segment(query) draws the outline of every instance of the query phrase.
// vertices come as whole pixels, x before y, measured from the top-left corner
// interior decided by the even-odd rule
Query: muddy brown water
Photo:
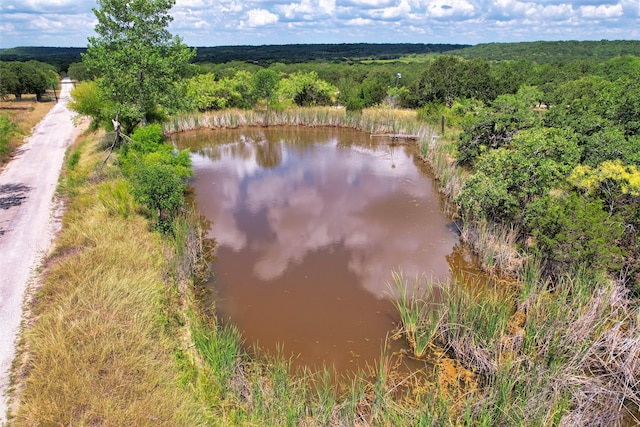
[[[264,351],[292,356],[295,364],[318,368],[325,366],[339,373],[351,372],[375,365],[386,339],[392,335],[400,319],[393,305],[392,271],[401,272],[407,278],[425,277],[442,282],[474,272],[473,260],[461,247],[453,223],[443,212],[443,203],[428,172],[412,147],[349,129],[321,128],[252,127],[232,130],[203,130],[173,135],[177,148],[191,150],[194,170],[193,187],[198,210],[212,223],[208,235],[217,242],[216,257],[212,267],[213,275],[207,284],[219,319],[238,326],[249,349],[258,346]],[[388,340],[388,352],[400,352],[404,344],[402,340]]]

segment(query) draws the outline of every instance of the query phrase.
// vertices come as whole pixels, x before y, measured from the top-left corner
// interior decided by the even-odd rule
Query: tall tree
[[[189,73],[190,61],[196,53],[183,44],[180,37],[173,35],[166,29],[173,18],[168,13],[175,3],[175,0],[98,0],[99,8],[93,10],[98,22],[95,27],[96,37],[90,37],[87,52],[83,57],[88,69],[100,77],[99,83],[106,99],[113,101],[125,131],[129,131],[138,123],[145,124],[157,105],[171,105],[175,81]]]

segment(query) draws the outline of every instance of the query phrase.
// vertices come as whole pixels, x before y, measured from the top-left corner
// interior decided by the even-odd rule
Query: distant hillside
[[[276,62],[291,63],[311,62],[316,60],[329,61],[354,61],[364,59],[395,59],[406,55],[445,52],[467,47],[469,45],[441,44],[376,44],[360,43],[358,44],[302,44],[282,45],[198,47],[194,62],[201,63],[205,62],[218,64],[233,61],[253,62],[263,64]],[[35,60],[50,63],[60,70],[67,70],[70,63],[81,61],[81,53],[87,52],[85,48],[39,47],[17,47],[6,49],[0,49],[0,61],[22,61]]]
[[[478,58],[489,60],[531,60],[539,63],[566,62],[581,60],[590,60],[603,61],[618,56],[629,55],[640,56],[640,41],[635,40],[625,41],[603,41],[544,41],[532,42],[480,44],[449,52],[467,59]]]
[[[81,53],[85,52],[87,48],[59,47],[16,47],[14,48],[0,49],[0,61],[24,61],[35,60],[51,64],[58,70],[67,70],[70,63],[81,61]]]
[[[280,62],[289,64],[319,61],[335,62],[369,60],[391,60],[410,55],[434,53],[445,53],[457,55],[468,59],[479,58],[490,60],[512,60],[525,59],[541,63],[574,61],[591,59],[600,61],[621,55],[631,55],[640,56],[640,41],[551,41],[479,44],[474,46],[458,44],[415,44],[409,43],[387,44],[354,43],[350,44],[298,44],[282,45],[198,47],[194,62],[219,64],[234,61],[250,62],[261,64]],[[81,61],[81,53],[86,52],[86,48],[54,47],[18,47],[0,50],[0,61],[21,61],[36,60],[52,64],[59,70],[67,70],[70,63]]]
[[[222,63],[237,61],[264,63],[280,62],[285,63],[297,63],[310,62],[318,60],[334,62],[339,61],[354,61],[368,59],[396,59],[406,55],[415,54],[438,53],[464,48],[470,45],[442,44],[412,44],[406,43],[388,44],[355,43],[353,44],[292,44],[288,45],[238,46],[198,47],[195,62]]]

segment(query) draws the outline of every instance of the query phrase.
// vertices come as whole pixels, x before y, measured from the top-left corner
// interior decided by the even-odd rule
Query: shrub
[[[0,158],[2,158],[9,154],[9,139],[17,130],[17,125],[12,121],[6,115],[0,114]]]
[[[152,217],[156,220],[156,225],[159,230],[166,233],[171,232],[171,223],[181,208],[184,204],[184,192],[186,185],[182,177],[176,172],[175,168],[169,165],[149,162],[142,162],[136,169],[132,176],[132,191],[134,196],[137,201],[145,205],[151,212]]]

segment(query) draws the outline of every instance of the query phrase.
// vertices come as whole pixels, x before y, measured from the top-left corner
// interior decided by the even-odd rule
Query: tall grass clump
[[[439,329],[442,318],[440,309],[435,299],[433,285],[430,281],[423,285],[416,280],[413,289],[410,289],[404,277],[397,272],[393,272],[392,277],[396,296],[394,303],[400,315],[400,330],[410,347],[414,357],[419,358],[424,358],[430,345],[432,345]]]
[[[496,224],[487,220],[480,220],[471,222],[463,221],[461,232],[461,239],[473,249],[474,253],[478,254],[482,268],[486,271],[499,273],[505,276],[509,276],[513,277],[520,274],[525,263],[525,257],[517,249],[518,229],[512,225]]]
[[[4,160],[9,156],[10,152],[10,144],[9,146],[10,138],[17,132],[18,128],[17,126],[6,114],[0,114],[0,160]]]

